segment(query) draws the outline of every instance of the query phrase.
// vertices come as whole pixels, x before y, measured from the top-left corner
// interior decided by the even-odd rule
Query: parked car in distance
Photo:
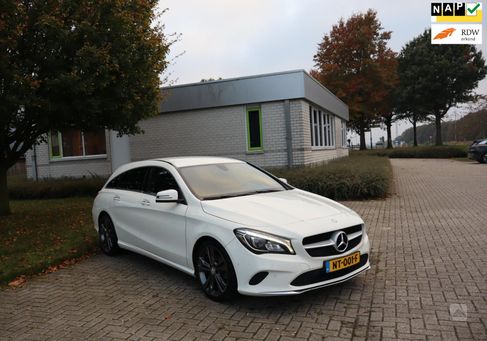
[[[475,160],[481,163],[487,163],[487,139],[482,139],[478,140],[475,140],[470,146],[468,150],[468,158],[474,160]]]
[[[249,163],[229,158],[205,157],[171,157],[127,164],[116,170],[95,198],[92,213],[95,228],[98,232],[101,249],[108,255],[114,255],[121,248],[133,251],[195,276],[204,293],[211,299],[219,301],[231,298],[237,293],[264,296],[297,294],[348,280],[370,268],[369,256],[370,246],[363,220],[352,210],[332,200],[293,187],[286,182]]]

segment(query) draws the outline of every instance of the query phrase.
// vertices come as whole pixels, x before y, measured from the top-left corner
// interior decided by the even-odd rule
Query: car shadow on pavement
[[[249,315],[257,315],[261,316],[276,313],[296,313],[301,311],[308,316],[312,314],[320,315],[325,314],[327,310],[335,310],[355,308],[353,301],[360,301],[367,282],[366,277],[372,274],[362,274],[346,282],[306,292],[300,295],[260,297],[239,295],[230,301],[221,303],[209,300],[200,289],[194,278],[177,270],[146,257],[125,250],[115,260],[125,263],[127,267],[136,272],[131,276],[148,282],[149,288],[154,296],[160,298],[159,304],[163,305],[168,304],[177,312],[178,306],[182,309],[188,305],[201,306],[219,311],[230,309]]]

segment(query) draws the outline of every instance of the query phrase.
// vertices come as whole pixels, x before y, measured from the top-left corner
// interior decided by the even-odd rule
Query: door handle
[[[120,201],[120,196],[119,195],[115,195],[113,198],[114,201]]]
[[[146,199],[143,199],[141,203],[142,205],[146,206],[150,206],[150,201]]]

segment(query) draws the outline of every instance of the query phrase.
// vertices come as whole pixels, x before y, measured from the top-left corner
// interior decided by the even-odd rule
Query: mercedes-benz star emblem
[[[334,246],[337,251],[339,252],[343,252],[347,249],[348,245],[348,238],[346,233],[342,231],[338,231],[338,232],[334,234],[332,238],[334,242]]]

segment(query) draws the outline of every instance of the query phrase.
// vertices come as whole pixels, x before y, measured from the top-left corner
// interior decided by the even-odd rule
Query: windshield
[[[238,196],[270,192],[281,191],[287,189],[278,182],[268,175],[246,163],[223,163],[219,164],[199,165],[179,168],[179,171],[188,186],[195,195],[201,200],[219,199]]]

